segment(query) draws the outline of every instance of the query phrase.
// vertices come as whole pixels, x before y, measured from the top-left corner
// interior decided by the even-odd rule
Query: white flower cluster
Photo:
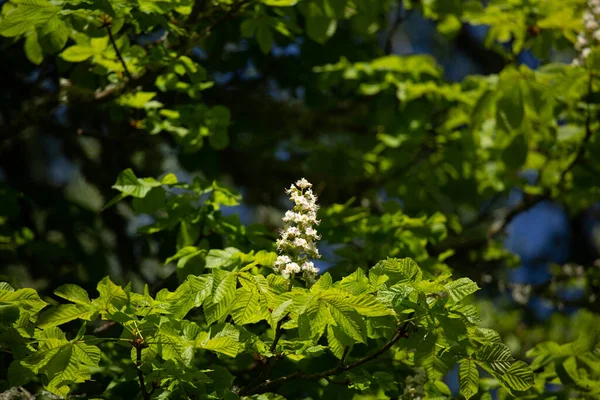
[[[311,191],[312,184],[303,178],[291,185],[286,191],[295,205],[292,210],[286,212],[283,218],[285,225],[277,242],[277,248],[280,254],[274,264],[274,268],[282,274],[286,279],[293,275],[301,273],[306,280],[312,281],[319,271],[309,259],[321,257],[315,243],[321,238],[313,226],[320,224],[316,216],[318,208],[316,195]]]
[[[594,46],[600,45],[600,0],[588,0],[587,8],[583,17],[584,29],[579,33],[575,47],[579,53],[579,55],[573,62],[574,65],[583,65],[585,60],[591,52]]]

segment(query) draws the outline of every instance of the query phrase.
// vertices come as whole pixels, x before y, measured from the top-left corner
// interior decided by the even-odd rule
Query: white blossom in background
[[[286,278],[301,273],[303,278],[310,282],[314,281],[316,275],[319,271],[309,259],[316,259],[321,258],[315,243],[321,238],[314,227],[320,223],[316,216],[318,208],[316,195],[311,191],[312,184],[302,178],[285,191],[294,203],[293,208],[285,213],[283,220],[285,224],[284,228],[280,233],[280,237],[277,241],[277,248],[279,255],[274,264],[274,269],[278,271]]]
[[[573,65],[583,65],[586,58],[591,52],[593,47],[600,45],[600,0],[588,0],[587,7],[583,17],[584,29],[579,33],[575,47],[579,54],[579,56],[573,61]]]

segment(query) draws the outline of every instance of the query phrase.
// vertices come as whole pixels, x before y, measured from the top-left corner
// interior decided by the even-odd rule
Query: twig
[[[340,366],[341,364],[343,366],[347,357],[348,356],[350,347],[349,346],[345,346],[340,362]]]
[[[151,396],[147,389],[145,385],[144,375],[141,369],[142,361],[142,349],[146,346],[138,339],[131,342],[132,346],[136,348],[136,366],[140,387],[143,400],[150,400]]]
[[[282,325],[284,321],[289,313],[285,316],[279,321],[278,322],[276,327],[274,339],[272,344],[269,350],[272,354],[276,349],[276,347],[281,337],[283,332]]]
[[[359,367],[383,354],[388,350],[402,338],[408,337],[408,321],[398,328],[394,336],[382,347],[376,351],[350,364],[345,365],[341,365],[319,373],[308,374],[297,372],[271,380],[267,379],[260,384],[256,386],[242,390],[239,394],[243,396],[261,393],[269,387],[273,385],[281,384],[294,379],[305,380],[317,380],[332,376]]]
[[[108,33],[110,41],[116,53],[117,57],[122,65],[124,69],[126,75],[128,79],[128,81],[132,81],[134,79],[129,71],[127,66],[119,50],[114,37],[111,30],[111,26],[107,24],[106,29]]]

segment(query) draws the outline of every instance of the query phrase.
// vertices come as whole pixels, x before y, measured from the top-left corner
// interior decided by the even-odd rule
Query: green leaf
[[[224,299],[228,304],[235,296],[236,287],[237,281],[237,274],[222,270],[213,270],[212,277],[213,275],[213,283],[212,294],[213,302],[216,303],[220,302]]]
[[[508,81],[509,77],[508,76],[502,88],[502,95],[497,102],[497,122],[499,126],[507,132],[511,132],[520,128],[523,122],[525,114],[522,90],[519,81]],[[512,78],[515,79],[515,75],[511,75]]]
[[[262,318],[259,302],[259,297],[258,293],[252,291],[244,288],[240,288],[236,292],[234,303],[231,312],[234,322],[238,325],[242,325],[259,322]]]
[[[334,19],[324,15],[323,13],[315,3],[309,5],[306,23],[306,32],[309,38],[317,42],[322,44],[335,34],[337,27],[337,21]]]
[[[27,57],[31,62],[37,65],[41,64],[43,60],[43,53],[42,48],[39,43],[36,31],[32,30],[27,33],[26,38],[24,44],[24,50]]]
[[[0,291],[5,291],[14,292],[15,290],[11,285],[6,282],[0,282]]]
[[[206,257],[206,268],[219,269],[232,269],[240,265],[241,261],[239,256],[240,252],[237,248],[229,247],[223,250],[219,249],[211,249],[208,253]]]
[[[372,285],[362,269],[359,268],[353,273],[345,277],[340,281],[338,285],[345,290],[355,295],[359,295],[368,293],[375,290],[388,279],[387,276],[383,275],[380,277],[385,278],[380,282],[377,281]]]
[[[460,363],[459,370],[459,376],[460,394],[466,398],[467,400],[474,396],[478,392],[479,388],[479,373],[476,365],[474,361],[470,359],[465,359]]]
[[[339,334],[339,330],[335,329],[336,327],[329,325],[327,327],[327,338],[328,346],[330,350],[336,358],[341,359],[343,355],[346,350],[347,345],[342,342],[343,339],[341,339]]]
[[[394,314],[393,310],[387,308],[384,303],[378,300],[376,296],[371,294],[363,294],[356,296],[349,292],[341,289],[332,288],[321,293],[320,298],[324,301],[330,303],[332,302],[341,303],[355,309],[360,315],[371,317],[390,315]]]
[[[477,284],[468,278],[460,278],[445,285],[444,286],[453,301],[458,302],[467,296],[479,290]]]
[[[43,329],[49,327],[61,325],[76,319],[90,320],[92,316],[96,312],[95,308],[89,307],[92,305],[85,306],[74,304],[64,304],[47,310],[40,315],[37,321],[38,326]]]
[[[502,343],[494,343],[492,344],[484,345],[474,353],[473,357],[482,367],[490,372],[494,372],[501,375],[507,372],[513,363],[514,360],[508,347]]]
[[[298,330],[300,338],[316,342],[323,334],[327,325],[331,320],[331,315],[325,303],[317,300],[312,296],[306,296],[305,299],[309,299],[308,303],[304,306],[304,300],[299,295],[294,298],[294,306],[297,307],[300,305],[301,309],[298,319]]]
[[[272,45],[273,37],[270,27],[264,23],[259,25],[256,31],[256,38],[259,45],[260,50],[265,54],[269,53]]]
[[[84,289],[79,286],[72,284],[66,284],[61,286],[54,291],[54,294],[59,297],[77,304],[86,305],[90,305],[91,303],[88,294]]]
[[[62,59],[66,61],[75,63],[76,62],[80,62],[84,61],[93,56],[97,55],[99,53],[93,48],[88,46],[78,45],[74,45],[65,49],[60,55]]]
[[[69,30],[63,21],[57,16],[55,16],[46,23],[38,32],[38,39],[39,43],[45,52],[51,54],[57,53],[63,49],[69,37]]]
[[[98,283],[97,288],[100,295],[93,303],[98,306],[98,308],[111,313],[118,311],[127,304],[127,296],[125,292],[121,287],[114,284],[109,277],[105,277]]]
[[[511,389],[519,391],[524,391],[529,389],[534,383],[534,376],[531,367],[522,361],[515,361],[510,367],[504,374],[500,375],[500,380],[503,385]]]
[[[13,305],[35,314],[36,314],[48,304],[42,300],[41,300],[37,292],[33,289],[29,288],[15,290],[0,290],[0,305]]]
[[[366,335],[366,325],[360,314],[350,307],[338,301],[329,301],[328,304],[331,315],[337,327],[345,334],[360,343],[366,343],[367,336]]]
[[[167,198],[166,191],[161,187],[152,188],[144,198],[140,198],[134,197],[132,205],[137,214],[153,214],[159,210],[164,207]]]
[[[414,260],[407,258],[400,259],[394,258],[390,258],[379,262],[369,271],[369,279],[372,284],[381,284],[382,276],[385,275],[389,278],[389,285],[406,282],[409,283],[419,283],[422,279],[422,272]]]
[[[297,0],[262,0],[262,2],[266,5],[276,7],[287,7],[295,5],[299,1]]]
[[[502,159],[508,168],[515,170],[520,168],[525,162],[527,158],[528,152],[528,146],[526,138],[524,134],[518,133],[513,139],[510,143],[503,151],[502,155]]]
[[[118,176],[116,183],[111,187],[120,191],[127,196],[132,196],[138,198],[144,198],[152,189],[161,185],[161,183],[152,178],[138,178],[131,169],[126,169]]]
[[[123,95],[118,99],[117,103],[122,106],[134,108],[139,109],[144,109],[147,105],[157,94],[156,92],[147,92],[139,91],[135,93],[131,93]],[[158,182],[154,181],[155,182],[158,184]]]
[[[22,35],[38,27],[43,30],[46,25],[59,13],[61,9],[50,2],[45,0],[21,0],[12,2],[18,6],[5,14],[0,22],[0,35],[8,37],[13,37]]]
[[[236,357],[240,343],[233,338],[228,336],[216,337],[209,340],[208,333],[204,332],[201,332],[196,339],[196,346],[200,348],[217,352],[224,354],[230,357]]]

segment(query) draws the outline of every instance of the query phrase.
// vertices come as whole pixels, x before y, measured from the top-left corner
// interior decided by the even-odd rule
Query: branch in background
[[[489,229],[488,234],[488,238],[495,238],[498,234],[505,233],[506,228],[515,217],[539,204],[542,201],[551,199],[549,192],[546,192],[540,195],[532,196],[525,195],[523,201],[519,203],[514,207],[510,209],[503,219],[496,224],[492,224]]]
[[[106,29],[108,33],[109,39],[122,66],[123,66],[126,77],[127,75],[128,81],[132,81],[134,79],[133,78],[119,50],[117,45],[113,33],[112,35],[111,26],[113,24],[107,24]]]
[[[273,380],[266,379],[264,382],[254,387],[241,390],[239,394],[244,396],[261,393],[267,390],[270,386],[279,385],[291,380],[315,380],[326,379],[330,377],[363,365],[370,361],[375,359],[387,351],[402,338],[408,337],[408,321],[398,328],[392,339],[386,343],[383,347],[372,353],[350,364],[338,366],[322,372],[313,374],[308,374],[297,372],[277,378]]]
[[[116,42],[109,27],[107,27],[109,38],[125,71],[128,78],[127,82],[121,82],[112,85],[108,85],[104,90],[96,92],[91,96],[77,96],[81,100],[87,102],[100,103],[111,102],[130,90],[144,83],[152,82],[161,74],[162,70],[146,72],[144,75],[133,77],[130,73],[116,45]],[[221,17],[205,28],[200,38],[208,37],[214,28],[234,16],[244,5],[248,4],[252,0],[242,0],[234,5]],[[198,39],[197,35],[190,34],[183,42],[181,46],[183,54],[189,54],[194,47],[195,39]],[[190,15],[189,20],[196,20],[204,7],[205,1],[197,1],[194,6]],[[69,83],[60,85],[68,89],[71,94],[73,91],[76,95],[78,90]]]
[[[404,6],[402,1],[397,1],[397,10],[396,15],[388,33],[385,40],[385,45],[384,50],[385,54],[392,54],[393,50],[393,45],[394,37],[400,27],[403,23],[409,17],[412,10],[406,10]]]
[[[508,224],[518,215],[532,208],[539,203],[543,201],[552,199],[550,190],[546,189],[542,194],[534,196],[525,196],[524,201],[520,203],[509,211],[502,221],[496,226],[490,227],[489,233],[489,237],[494,237],[498,234],[504,232]],[[592,121],[592,115],[589,104],[586,110],[586,118],[585,135],[578,149],[574,158],[562,172],[557,186],[559,191],[563,191],[566,180],[566,175],[577,165],[584,162],[585,148],[592,135],[591,123]],[[592,92],[593,74],[590,73],[588,81],[588,97]]]

